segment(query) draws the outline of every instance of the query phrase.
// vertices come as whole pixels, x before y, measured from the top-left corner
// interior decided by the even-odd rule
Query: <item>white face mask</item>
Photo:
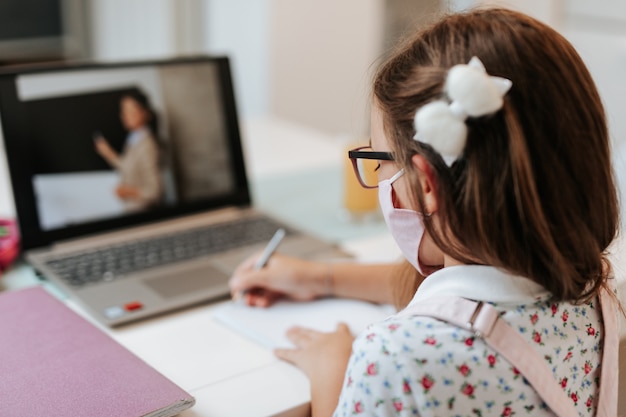
[[[425,229],[422,216],[415,211],[407,209],[399,209],[394,207],[392,195],[392,183],[404,174],[404,169],[402,169],[391,178],[379,182],[378,191],[379,201],[384,219],[393,237],[406,259],[424,276],[428,275],[420,265],[418,252],[424,233]]]

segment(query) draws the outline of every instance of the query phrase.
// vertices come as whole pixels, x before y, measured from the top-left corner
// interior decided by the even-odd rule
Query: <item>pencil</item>
[[[284,237],[286,233],[284,229],[280,227],[275,233],[266,246],[261,256],[257,261],[253,267],[257,270],[262,269],[267,263],[276,250],[278,246]]]
[[[267,263],[271,257],[275,252],[278,246],[286,234],[285,229],[279,228],[275,233],[268,243],[264,249],[263,253],[254,265],[254,270],[259,270],[266,266]],[[236,301],[242,300],[246,292],[245,290],[239,292],[232,298]]]

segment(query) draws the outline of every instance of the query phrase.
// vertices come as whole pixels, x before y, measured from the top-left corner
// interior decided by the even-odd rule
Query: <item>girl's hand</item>
[[[327,294],[328,290],[327,286],[328,266],[324,264],[300,259],[275,253],[269,260],[266,266],[259,270],[254,269],[254,265],[260,254],[253,255],[237,267],[230,280],[229,284],[233,297],[237,297],[240,293],[246,291],[243,300],[247,305],[261,307],[268,307],[280,298],[287,298],[299,301],[307,301]]]
[[[335,409],[338,401],[354,338],[346,324],[340,322],[334,332],[329,333],[319,332],[308,328],[294,327],[288,330],[287,336],[296,347],[295,349],[278,349],[274,351],[277,357],[293,364],[302,370],[309,378],[311,385],[312,416],[330,416]]]

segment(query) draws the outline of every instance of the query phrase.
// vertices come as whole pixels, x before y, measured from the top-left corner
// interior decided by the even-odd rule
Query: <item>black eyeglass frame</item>
[[[373,189],[378,188],[378,185],[373,186],[365,184],[361,177],[357,163],[358,158],[359,159],[377,160],[384,161],[394,161],[395,159],[391,152],[375,151],[363,151],[363,149],[372,149],[369,145],[367,146],[362,146],[348,151],[348,156],[351,161],[354,171],[356,177],[362,187],[368,189]]]

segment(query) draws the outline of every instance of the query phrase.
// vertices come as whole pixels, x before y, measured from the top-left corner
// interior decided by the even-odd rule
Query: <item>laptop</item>
[[[227,283],[235,267],[248,256],[261,250],[280,227],[287,231],[279,251],[306,258],[346,257],[337,247],[256,210],[252,205],[242,150],[229,61],[225,56],[203,56],[191,58],[142,62],[61,64],[5,70],[0,74],[0,118],[19,225],[23,255],[45,279],[51,281],[104,325],[115,326],[230,295]]]

